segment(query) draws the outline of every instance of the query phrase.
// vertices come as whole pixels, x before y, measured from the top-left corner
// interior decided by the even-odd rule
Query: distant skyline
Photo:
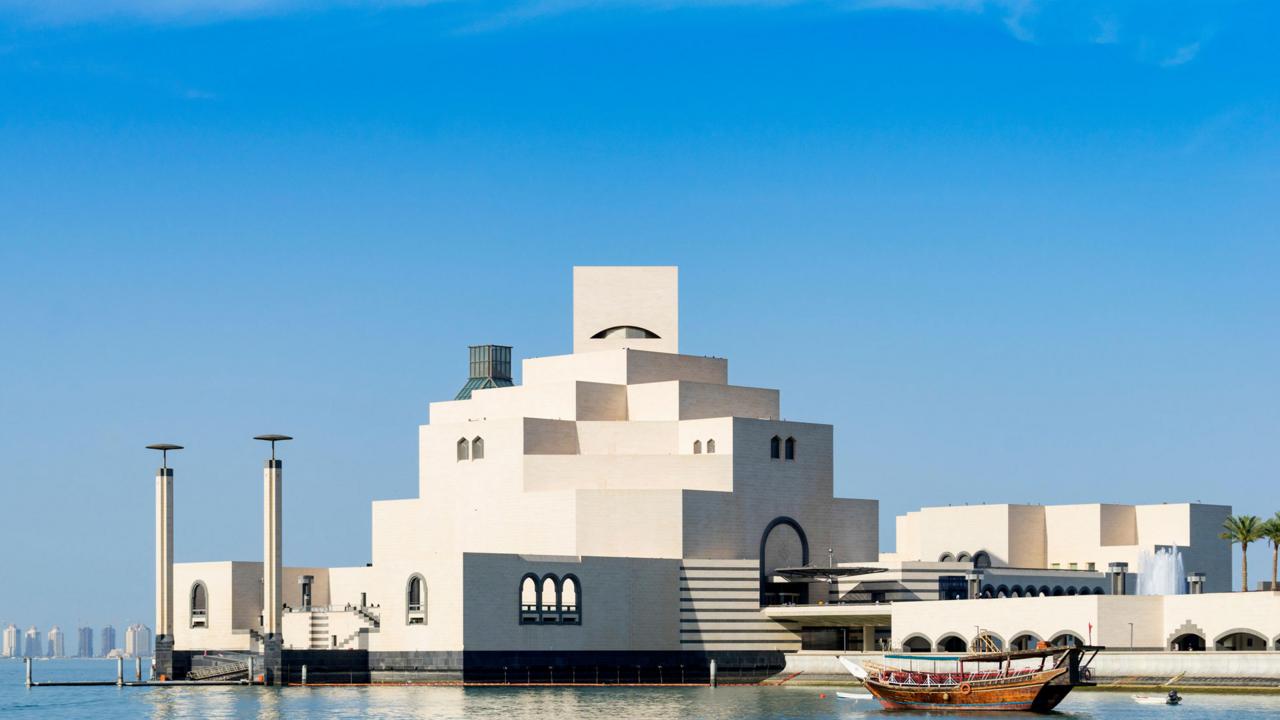
[[[429,3],[160,0],[0,1],[0,403],[0,501],[7,508],[0,623],[49,626],[153,624],[154,442],[175,442],[176,560],[261,559],[261,433],[284,432],[284,562],[294,565],[361,565],[369,560],[370,501],[417,493],[417,433],[430,401],[451,398],[466,379],[467,344],[503,342],[520,358],[569,352],[572,264],[679,264],[682,350],[729,357],[732,383],[780,388],[784,417],[834,424],[836,494],[880,499],[881,549],[893,549],[893,517],[923,504],[1208,501],[1267,517],[1280,508],[1280,85],[1279,6],[1273,3],[1059,3],[1010,1]],[[1251,578],[1269,578],[1269,550],[1254,545]]]
[[[139,637],[149,654],[153,648],[153,631],[149,623],[131,623],[125,627],[126,643],[117,643],[114,625],[110,624],[101,627],[85,626],[76,626],[75,647],[70,646],[66,638],[69,631],[62,629],[62,624],[56,623],[45,630],[38,625],[4,621],[0,623],[0,628],[5,634],[3,646],[0,650],[0,657],[65,657],[88,658],[105,657],[112,651],[128,651],[128,635],[138,627],[145,634]],[[33,655],[27,643],[31,629],[37,630],[37,639],[38,649]],[[103,641],[100,645],[95,637],[100,632]],[[10,637],[11,631],[14,636],[12,646]]]

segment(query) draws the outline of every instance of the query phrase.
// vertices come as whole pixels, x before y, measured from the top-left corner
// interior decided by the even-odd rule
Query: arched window
[[[962,638],[955,635],[949,635],[939,639],[937,646],[937,650],[941,652],[965,652],[967,649],[967,642]]]
[[[191,586],[190,597],[190,628],[208,628],[208,595],[206,585],[201,581],[197,581]]]
[[[1033,633],[1027,632],[1016,634],[1010,644],[1010,649],[1015,650],[1033,650],[1040,641],[1039,637]]]
[[[582,592],[580,580],[571,573],[560,578],[553,574],[548,574],[540,577],[533,573],[528,573],[521,577],[519,595],[520,609],[519,620],[520,624],[553,624],[580,625],[582,614]]]
[[[1064,589],[1060,586],[1055,586],[1052,591],[1052,596],[1061,596],[1065,595]]]
[[[998,651],[1004,649],[1004,640],[999,635],[983,630],[981,634],[971,640],[970,645],[977,652],[988,651],[992,648]]]
[[[708,439],[706,445],[706,452],[709,454],[715,454],[716,450],[716,444],[714,439]]]
[[[985,551],[978,551],[973,556],[972,560],[975,568],[991,568],[991,559],[989,554]]]
[[[796,460],[796,440],[792,437],[788,437],[785,442],[785,460]]]
[[[962,562],[969,562],[972,558],[970,554],[966,551],[962,551],[956,555],[956,560]]]
[[[406,623],[411,625],[426,624],[427,592],[424,579],[421,575],[415,574],[409,577],[406,592]]]
[[[995,596],[999,598],[1006,598],[1010,597],[1010,591],[1008,587],[1004,585],[1000,585],[996,590]]]
[[[988,584],[983,587],[981,593],[980,598],[991,598],[995,597],[996,591],[995,586]]]
[[[1103,588],[1100,586],[1095,586],[1093,590],[1093,594],[1097,595],[1101,595],[1105,594]]]
[[[1051,596],[1053,591],[1047,586],[1041,586],[1037,592],[1038,595],[1044,597]]]
[[[777,436],[773,436],[770,442],[770,459],[779,459],[781,456],[781,439]]]
[[[472,440],[471,449],[472,460],[479,460],[484,459],[484,442],[482,438],[477,436]]]
[[[1223,634],[1215,642],[1214,650],[1225,651],[1260,651],[1267,650],[1267,640],[1256,631],[1245,629],[1240,629]]]
[[[807,536],[799,523],[791,517],[780,516],[769,522],[762,534],[759,549],[759,571],[760,605],[807,604],[809,588],[808,583],[774,582],[775,570],[782,567],[801,567],[809,565],[809,548]]]
[[[606,339],[613,338],[636,339],[661,339],[657,334],[645,328],[634,326],[614,326],[600,331],[592,335],[592,339]]]
[[[951,552],[944,552],[939,556],[938,561],[941,562],[951,562],[955,559]]]
[[[695,440],[693,444],[693,454],[702,454],[702,444],[700,440]]]
[[[1074,596],[1078,593],[1077,588],[1073,587],[1068,587],[1066,590],[1066,596]]]
[[[1082,587],[1078,590],[1078,595],[1089,595],[1092,591],[1086,586]]]
[[[533,574],[527,574],[521,579],[520,588],[520,624],[538,624],[540,620],[540,604],[539,595],[540,585],[538,577]]]
[[[1058,634],[1052,637],[1050,641],[1051,645],[1060,647],[1083,646],[1084,642],[1082,638],[1074,633],[1067,631]]]
[[[581,586],[575,575],[566,575],[561,579],[560,598],[560,616],[559,623],[564,624],[581,624]]]
[[[930,652],[932,648],[932,644],[927,637],[920,635],[914,635],[903,641],[902,648],[903,652],[914,652],[925,653]]]
[[[456,457],[457,461],[469,460],[469,445],[466,438],[460,438],[456,444]]]
[[[558,594],[558,578],[552,574],[548,574],[541,580],[540,605],[541,622],[545,624],[552,624],[557,623],[560,606]]]
[[[1023,591],[1022,587],[1018,585],[1015,585],[1010,588],[1010,597],[1019,598],[1023,597]]]
[[[1170,650],[1181,651],[1204,651],[1206,648],[1206,643],[1204,637],[1194,633],[1184,633],[1174,638],[1171,644]]]

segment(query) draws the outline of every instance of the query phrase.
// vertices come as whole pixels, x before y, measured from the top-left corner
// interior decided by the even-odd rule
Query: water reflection
[[[21,663],[0,662],[0,720],[21,720],[70,717],[100,720],[206,720],[279,720],[298,718],[392,718],[396,720],[686,720],[771,720],[777,718],[812,720],[874,718],[893,720],[903,714],[882,712],[874,703],[836,699],[837,688],[794,687],[648,688],[591,687],[561,688],[379,686],[375,687],[308,687],[268,688],[227,686],[155,688],[23,688]],[[1234,720],[1257,720],[1280,717],[1280,695],[1228,695],[1187,692],[1184,706],[1174,709],[1136,704],[1128,693],[1076,692],[1067,699],[1056,717],[1086,720],[1163,720],[1176,713],[1178,720],[1209,720],[1229,716]],[[65,667],[42,666],[45,678],[98,679],[105,665],[87,664]],[[965,715],[1010,720],[1020,715]]]

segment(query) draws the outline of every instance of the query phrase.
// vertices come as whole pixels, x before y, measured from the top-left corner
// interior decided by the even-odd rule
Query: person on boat
[[[1182,698],[1176,690],[1171,690],[1168,694],[1166,703],[1169,705],[1177,705],[1181,703]]]

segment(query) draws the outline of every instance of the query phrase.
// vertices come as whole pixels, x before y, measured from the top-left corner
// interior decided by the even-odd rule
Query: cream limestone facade
[[[1104,572],[1111,563],[1125,562],[1133,573],[1138,567],[1141,553],[1175,546],[1182,554],[1186,572],[1205,572],[1205,592],[1225,592],[1231,589],[1231,548],[1217,536],[1231,511],[1230,506],[1178,503],[1154,505],[1085,504],[1053,506],[1031,505],[990,505],[931,507],[896,517],[897,552],[881,556],[887,560],[923,562],[958,560],[970,561],[981,553],[986,557],[990,567]]]
[[[940,651],[959,647],[948,643],[971,643],[977,626],[1000,642],[1023,646],[1028,642],[1076,642],[1097,644],[1120,650],[1233,651],[1254,651],[1280,650],[1280,594],[1270,592],[1156,596],[1090,596],[904,603],[893,606],[893,648]]]
[[[374,670],[390,673],[463,673],[468,677],[491,677],[502,667],[528,667],[539,654],[556,653],[557,661],[647,675],[658,665],[695,668],[717,654],[730,665],[743,657],[765,669],[764,657],[801,647],[798,628],[760,613],[762,590],[787,583],[772,572],[777,566],[801,564],[828,550],[841,562],[871,562],[878,556],[877,502],[833,497],[831,426],[781,420],[778,390],[731,385],[726,359],[679,354],[676,268],[579,268],[574,269],[573,354],[523,360],[521,385],[474,390],[468,399],[431,403],[430,422],[419,429],[419,498],[373,502],[372,562],[365,568],[285,568],[282,577],[284,649],[364,649]],[[262,633],[262,563],[180,563],[175,570],[175,646],[178,651],[254,650]],[[208,590],[204,623],[193,623],[192,592],[197,582]],[[310,603],[305,605],[299,580],[311,575]]]
[[[1205,573],[1204,591],[1230,589],[1230,547],[1215,536],[1230,508],[1199,504],[931,507],[896,518],[897,551],[879,554],[877,501],[833,497],[833,427],[781,419],[779,390],[731,385],[727,359],[679,354],[676,268],[574,268],[573,353],[523,360],[520,385],[511,385],[509,348],[477,346],[462,398],[429,404],[429,423],[419,427],[419,497],[372,503],[372,558],[366,567],[281,569],[281,650],[277,653],[283,678],[308,663],[313,676],[415,678],[540,682],[574,679],[632,682],[705,678],[714,659],[729,677],[754,680],[782,668],[782,653],[813,648],[870,650],[913,643],[927,650],[980,624],[1010,641],[1021,633],[1044,639],[1092,625],[1106,642],[1133,621],[1139,647],[1167,647],[1182,626],[1197,627],[1209,647],[1230,634],[1227,621],[1202,617],[1209,610],[1251,617],[1265,611],[1267,600],[1202,594],[1191,598],[1114,597],[1110,563],[1129,563],[1129,588],[1142,552],[1176,545],[1188,571]],[[264,567],[262,562],[178,563],[173,571],[175,674],[207,652],[264,652]],[[1261,618],[1250,627],[1268,644],[1280,630]],[[503,359],[499,369],[476,359]]]

